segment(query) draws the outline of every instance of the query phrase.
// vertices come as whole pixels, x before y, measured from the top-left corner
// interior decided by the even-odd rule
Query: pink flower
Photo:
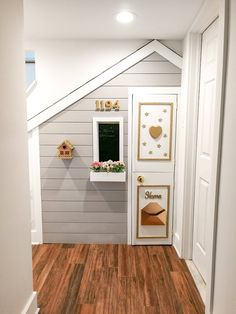
[[[91,165],[91,167],[96,169],[102,167],[102,163],[97,161],[94,161]]]
[[[91,164],[90,169],[97,172],[105,172],[103,171],[110,172],[121,172],[125,171],[125,163],[121,161],[115,161],[110,160],[103,162],[95,161]]]

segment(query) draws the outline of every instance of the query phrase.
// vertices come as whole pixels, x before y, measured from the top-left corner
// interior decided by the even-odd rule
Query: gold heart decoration
[[[161,136],[162,132],[162,127],[160,126],[152,126],[149,128],[149,132],[152,138],[156,139]]]

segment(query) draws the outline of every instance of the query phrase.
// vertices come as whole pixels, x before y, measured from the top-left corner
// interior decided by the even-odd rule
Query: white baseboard
[[[20,313],[23,314],[38,314],[39,312],[39,308],[37,308],[37,292],[34,291],[31,295],[26,304],[22,312]]]
[[[173,245],[177,253],[178,257],[182,258],[181,257],[180,250],[179,248],[180,246],[180,242],[179,235],[177,233],[174,233],[173,238]]]
[[[202,300],[205,305],[206,297],[206,285],[204,281],[196,267],[192,261],[193,260],[185,260],[187,266],[192,276],[198,290],[202,299]]]

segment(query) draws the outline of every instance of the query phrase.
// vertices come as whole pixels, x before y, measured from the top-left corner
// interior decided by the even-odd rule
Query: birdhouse
[[[63,141],[57,148],[58,150],[58,157],[61,159],[72,159],[72,155],[74,147],[68,140]]]

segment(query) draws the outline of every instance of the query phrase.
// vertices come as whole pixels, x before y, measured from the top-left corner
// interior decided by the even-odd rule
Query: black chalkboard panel
[[[119,123],[99,123],[99,161],[105,161],[109,160],[118,161],[119,159]]]

